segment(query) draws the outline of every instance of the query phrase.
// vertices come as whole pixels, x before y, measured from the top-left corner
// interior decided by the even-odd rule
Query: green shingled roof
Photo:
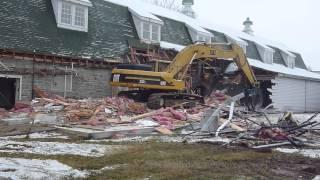
[[[58,28],[55,19],[52,5],[50,0],[4,0],[0,2],[0,48],[4,48],[27,51],[33,51],[67,55],[78,56],[83,56],[100,58],[113,57],[119,57],[128,51],[127,38],[138,37],[133,27],[132,18],[127,8],[120,6],[101,0],[91,0],[93,7],[89,7],[89,12],[88,33],[69,30]]]
[[[161,29],[161,40],[176,44],[183,45],[187,45],[192,44],[192,41],[189,33],[187,28],[184,23],[180,22],[170,19],[164,17],[158,16],[164,23],[164,24]]]

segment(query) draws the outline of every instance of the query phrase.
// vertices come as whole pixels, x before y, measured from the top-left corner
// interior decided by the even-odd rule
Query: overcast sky
[[[244,29],[242,23],[246,17],[250,17],[254,23],[253,29],[255,35],[260,36],[275,41],[280,42],[301,53],[307,64],[309,66],[314,70],[320,70],[320,6],[320,0],[195,0],[195,4],[194,9],[197,14],[197,18],[208,21],[211,21],[215,24],[226,26],[238,30]]]

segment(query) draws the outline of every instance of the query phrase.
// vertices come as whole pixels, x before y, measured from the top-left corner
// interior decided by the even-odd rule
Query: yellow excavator
[[[188,73],[188,69],[193,65],[195,61],[201,60],[207,64],[210,62],[214,63],[223,62],[224,66],[232,64],[236,64],[238,71],[243,74],[245,87],[250,90],[258,86],[258,83],[252,70],[248,62],[245,54],[242,48],[235,44],[213,44],[197,43],[188,46],[178,53],[164,71],[158,72],[153,71],[151,66],[139,64],[140,65],[124,64],[118,65],[112,72],[111,81],[111,85],[115,87],[126,87],[136,90],[123,91],[118,94],[120,96],[126,96],[137,100],[146,101],[148,106],[153,109],[155,109],[166,106],[172,102],[181,101],[198,101],[203,102],[203,95],[186,93],[189,87],[186,87],[186,77]],[[200,81],[205,84],[210,84],[211,82],[201,79],[197,81]],[[215,68],[213,71],[218,72]],[[211,73],[215,75],[219,73]],[[246,91],[247,92],[254,92],[252,91]],[[196,75],[191,75],[192,77]]]

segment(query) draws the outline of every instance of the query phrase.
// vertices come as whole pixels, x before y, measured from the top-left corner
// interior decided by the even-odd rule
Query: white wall
[[[306,112],[311,112],[320,111],[320,82],[315,81],[298,79],[278,76],[272,81],[273,85],[270,91],[272,93],[270,97],[275,105],[273,106],[281,111]]]

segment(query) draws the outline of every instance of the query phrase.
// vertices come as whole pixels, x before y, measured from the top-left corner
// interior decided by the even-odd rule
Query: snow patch
[[[29,135],[29,138],[32,139],[41,139],[45,138],[56,139],[69,139],[69,137],[67,136],[65,136],[61,134],[53,132],[42,132],[38,133],[33,133]],[[4,137],[0,137],[0,140],[18,139],[20,139],[26,138],[26,135],[18,135],[16,136],[10,136]]]
[[[87,144],[64,143],[56,142],[36,142],[38,141],[32,142],[33,141],[28,142],[24,142],[8,141],[0,140],[0,152],[19,153],[27,153],[47,155],[77,155],[82,156],[99,157],[103,156],[106,154],[110,154],[115,151],[113,150],[120,149],[120,146],[109,145]]]
[[[160,47],[167,49],[173,49],[179,52],[180,51],[186,47],[184,46],[175,44],[164,41],[161,41],[160,43]]]
[[[296,77],[309,78],[317,80],[320,80],[320,74],[311,72],[303,69],[297,68],[289,68],[279,64],[267,64],[257,60],[253,59],[248,59],[250,65],[256,67],[256,68],[260,68],[265,70],[282,74],[286,75],[290,75]]]
[[[306,157],[315,158],[319,159],[320,157],[320,149],[294,149],[282,148],[278,148],[274,150],[284,153],[297,154],[298,154],[302,155]]]
[[[0,179],[5,178],[16,180],[21,179],[32,179],[36,180],[41,179],[54,179],[75,178],[84,178],[89,174],[86,172],[84,172],[74,169],[55,160],[41,160],[31,159],[9,158],[0,158]]]

